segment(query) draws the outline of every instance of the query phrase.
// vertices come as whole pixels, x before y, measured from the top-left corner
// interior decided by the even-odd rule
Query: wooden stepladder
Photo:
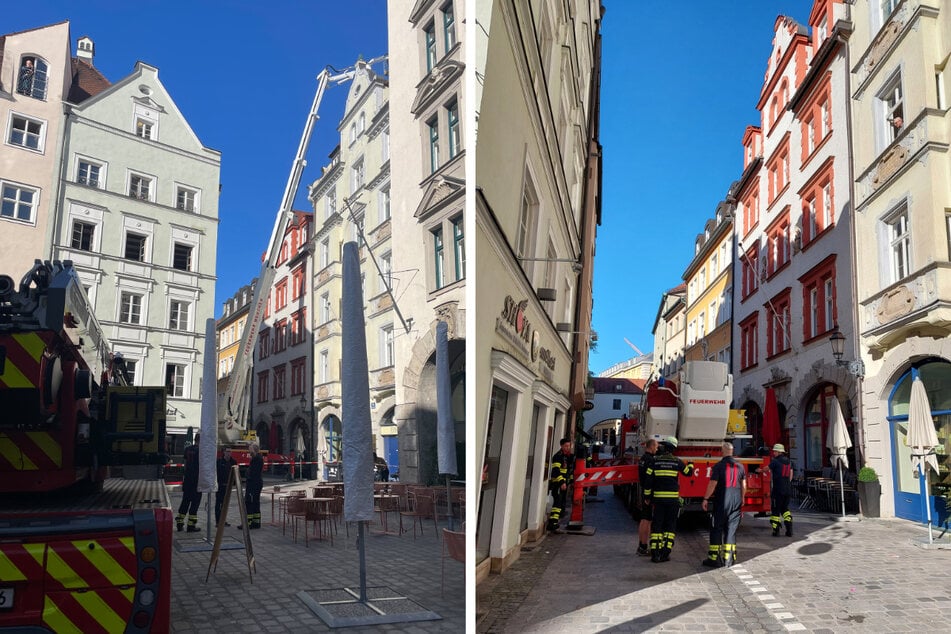
[[[214,544],[206,578],[206,584],[211,573],[216,570],[226,523],[224,519],[227,515],[230,504],[230,498],[232,490],[232,485],[237,494],[238,505],[244,536],[249,575],[253,584],[253,573],[257,571],[253,551],[253,547],[250,534],[244,496],[241,484],[239,467],[234,464],[230,470],[221,509],[221,520],[218,522]]]

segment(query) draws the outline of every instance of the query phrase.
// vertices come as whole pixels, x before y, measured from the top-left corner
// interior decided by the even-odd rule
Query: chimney
[[[78,39],[76,54],[77,58],[85,60],[89,65],[93,65],[94,52],[94,43],[88,36],[84,36]]]

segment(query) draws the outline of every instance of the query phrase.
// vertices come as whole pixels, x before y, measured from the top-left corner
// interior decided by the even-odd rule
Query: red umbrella
[[[762,433],[765,446],[771,449],[773,445],[780,442],[781,437],[779,416],[775,392],[774,388],[767,388],[766,393],[764,409]]]
[[[268,448],[271,453],[277,453],[278,449],[278,430],[276,421],[272,420],[269,432],[269,446]]]

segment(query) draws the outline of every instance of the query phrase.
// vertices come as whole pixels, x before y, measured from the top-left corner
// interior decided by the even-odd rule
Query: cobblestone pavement
[[[593,536],[557,534],[524,548],[517,563],[500,575],[492,575],[477,588],[477,627],[480,632],[653,632],[671,631],[748,632],[800,631],[819,632],[913,632],[946,630],[951,606],[951,550],[923,549],[920,544],[927,541],[927,529],[917,524],[897,519],[834,520],[832,515],[794,511],[795,538],[772,537],[767,519],[745,514],[738,535],[738,564],[730,569],[708,569],[699,565],[707,551],[708,533],[704,528],[679,530],[671,561],[660,565],[635,555],[636,537],[635,523],[612,493],[602,490],[599,503],[586,504],[584,524],[598,528]]]
[[[172,557],[171,632],[313,632],[330,631],[329,627],[298,598],[297,592],[346,587],[359,589],[359,552],[356,546],[356,528],[351,526],[349,540],[342,525],[332,545],[327,541],[312,541],[306,548],[302,536],[295,544],[290,529],[284,536],[281,526],[269,526],[271,503],[267,483],[262,498],[263,528],[251,532],[257,573],[250,580],[245,550],[222,550],[215,570],[205,582],[212,552],[183,552],[174,547]],[[466,628],[464,567],[462,563],[447,558],[445,562],[445,593],[441,584],[442,541],[436,537],[430,519],[425,535],[414,538],[411,531],[400,536],[371,534],[366,541],[367,587],[384,586],[441,616],[441,620],[345,628],[346,632],[464,632]],[[205,498],[198,515],[201,533],[174,532],[176,544],[183,545],[205,536]],[[240,523],[233,495],[228,519],[233,526],[225,528],[225,537],[243,543],[243,531],[236,528]],[[171,494],[174,513],[181,499],[181,493],[173,490]],[[285,490],[316,484],[312,482],[281,487]],[[370,526],[374,533],[380,529],[378,521]],[[447,524],[441,520],[440,530]]]

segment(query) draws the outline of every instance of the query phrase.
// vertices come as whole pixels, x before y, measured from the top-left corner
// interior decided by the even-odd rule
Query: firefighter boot
[[[736,544],[725,544],[723,548],[723,567],[731,567],[735,563],[736,557]]]
[[[782,524],[781,516],[775,515],[770,516],[770,523],[772,527],[772,536],[777,537],[779,536],[779,530]]]
[[[791,513],[788,511],[784,513],[783,517],[786,528],[786,533],[785,533],[787,537],[793,537],[792,522],[792,518]]]
[[[720,551],[720,545],[710,544],[708,552],[708,557],[702,561],[702,566],[717,568],[721,566]]]
[[[176,521],[177,531],[180,532],[184,530],[185,514],[179,513],[176,517]]]
[[[188,521],[187,532],[200,532],[201,529],[196,525],[198,520],[197,515],[188,515]]]

